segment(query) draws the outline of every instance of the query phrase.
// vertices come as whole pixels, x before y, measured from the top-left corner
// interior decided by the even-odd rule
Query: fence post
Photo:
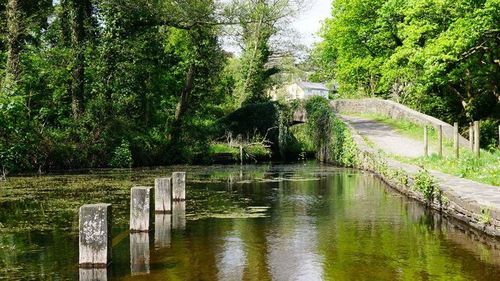
[[[469,125],[469,137],[470,147],[471,151],[474,151],[474,127],[472,122],[470,122]]]
[[[500,124],[498,127],[498,147],[500,150]]]
[[[429,155],[429,150],[428,133],[428,127],[426,126],[424,126],[424,157],[428,157]]]
[[[474,151],[476,156],[479,157],[480,157],[480,123],[479,121],[475,121],[474,124],[474,134],[475,138],[474,143]]]
[[[459,158],[459,131],[458,122],[455,122],[454,125],[454,143],[455,157],[458,158]]]
[[[443,132],[442,125],[439,125],[438,128],[438,153],[439,157],[442,157],[443,155]]]
[[[83,205],[79,210],[79,266],[82,268],[106,268],[111,261],[111,204],[93,204],[89,205]]]

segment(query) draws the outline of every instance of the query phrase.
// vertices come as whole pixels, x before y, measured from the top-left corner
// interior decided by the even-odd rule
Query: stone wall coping
[[[363,99],[339,99],[331,101],[330,104],[334,111],[342,114],[351,113],[377,113],[396,119],[402,118],[420,125],[428,125],[433,127],[436,129],[441,125],[443,129],[443,135],[449,139],[453,139],[453,135],[454,129],[452,125],[436,118],[414,110],[406,106],[391,100],[387,100],[376,98],[367,98]],[[465,147],[470,147],[470,141],[460,135],[460,146]]]

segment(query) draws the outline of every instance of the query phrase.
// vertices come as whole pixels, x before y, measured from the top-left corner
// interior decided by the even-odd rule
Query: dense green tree
[[[5,25],[0,26],[0,90],[0,167],[5,171],[37,170],[69,168],[143,165],[154,165],[202,160],[211,139],[219,137],[214,129],[217,120],[239,107],[232,95],[239,76],[235,75],[239,59],[222,51],[221,38],[224,26],[250,26],[257,22],[257,17],[246,17],[256,12],[250,0],[217,1],[195,0],[182,1],[176,0],[151,1],[147,0],[59,0],[2,0],[0,4],[0,18]],[[280,7],[285,8],[288,1],[282,1]],[[267,20],[271,21],[276,19],[269,14]]]
[[[389,0],[351,1],[338,0],[333,2],[332,18],[325,22],[322,33],[324,41],[318,45],[314,53],[314,61],[319,65],[320,71],[315,75],[339,82],[341,96],[372,96],[391,97],[426,113],[432,114],[449,122],[459,121],[464,125],[473,120],[483,119],[491,119],[493,123],[499,123],[500,113],[499,77],[500,73],[499,52],[500,0],[482,0],[478,1],[462,0],[458,1],[424,0]]]
[[[293,1],[287,0],[270,1],[264,0],[251,0],[244,2],[248,7],[243,12],[239,14],[241,25],[242,56],[241,61],[238,88],[237,87],[238,95],[243,97],[243,103],[247,104],[252,103],[264,102],[268,100],[266,90],[270,88],[272,82],[271,77],[280,72],[279,67],[271,61],[276,54],[277,49],[283,46],[275,46],[272,41],[273,37],[277,36],[282,31],[286,29],[287,20],[303,7],[303,1],[297,0]],[[284,45],[284,42],[280,41],[280,44]]]

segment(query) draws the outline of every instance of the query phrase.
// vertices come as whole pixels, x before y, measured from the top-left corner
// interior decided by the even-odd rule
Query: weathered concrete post
[[[455,154],[456,158],[459,158],[459,131],[458,122],[455,122],[454,125],[454,146]]]
[[[155,181],[155,190],[154,194],[155,198],[155,213],[171,213],[172,191],[171,178],[156,178]]]
[[[149,233],[140,232],[142,233],[130,233],[130,257],[131,275],[137,275],[146,274],[150,273],[150,248]]]
[[[443,155],[443,130],[442,125],[439,125],[438,128],[438,153],[439,157],[442,157]]]
[[[186,178],[186,173],[184,172],[174,172],[172,175],[172,193],[173,201],[184,201],[186,197],[185,198]]]
[[[424,126],[424,157],[428,157],[429,155],[429,148],[428,131],[428,127],[426,126]]]
[[[474,151],[476,156],[479,157],[480,157],[480,123],[479,121],[475,121],[474,124],[474,133],[475,131],[474,138]]]
[[[83,205],[79,211],[79,264],[81,268],[106,268],[111,261],[111,204],[93,204],[89,205]]]
[[[130,232],[149,232],[152,227],[152,207],[151,205],[153,201],[152,195],[153,195],[151,187],[134,187],[131,189],[130,210]]]
[[[474,149],[474,129],[472,121],[470,124],[469,122],[469,136],[470,148],[472,152]]]

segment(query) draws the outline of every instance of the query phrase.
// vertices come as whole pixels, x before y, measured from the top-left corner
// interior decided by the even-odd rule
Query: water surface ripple
[[[175,167],[113,171],[99,171],[83,174],[54,175],[38,177],[13,177],[0,185],[0,280],[274,280],[500,280],[500,243],[496,240],[483,236],[463,225],[400,195],[369,173],[308,163],[309,164],[249,166]],[[148,235],[128,234],[129,189],[135,185],[152,185],[155,177],[165,176],[176,170],[185,170],[188,174],[187,203],[173,206],[175,213],[171,215],[156,215],[155,230]],[[108,270],[78,270],[78,207],[84,203],[108,202],[113,204],[113,261]]]

